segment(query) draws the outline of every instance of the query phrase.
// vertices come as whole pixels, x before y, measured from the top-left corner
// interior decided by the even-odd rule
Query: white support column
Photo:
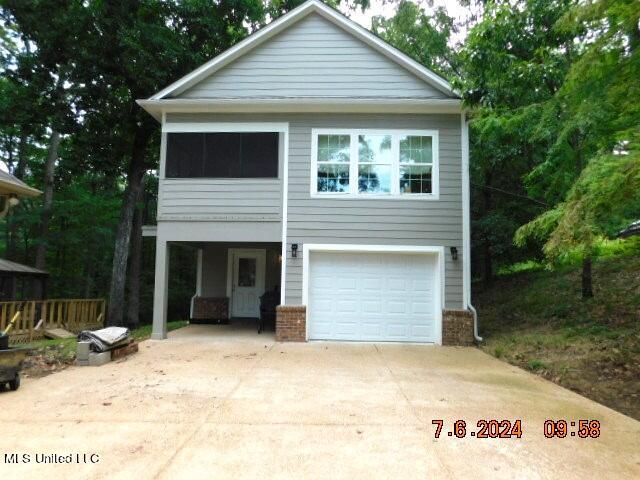
[[[168,292],[169,266],[169,246],[167,241],[158,236],[156,243],[155,283],[154,288],[153,320],[152,339],[157,340],[167,339],[167,314]]]
[[[202,278],[203,270],[202,266],[203,258],[203,249],[198,247],[197,254],[197,260],[196,283],[196,287],[195,294],[191,297],[190,312],[190,318],[193,319],[195,299],[202,295]]]

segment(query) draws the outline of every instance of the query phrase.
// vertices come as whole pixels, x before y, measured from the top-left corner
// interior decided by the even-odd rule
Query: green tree
[[[394,17],[388,18],[377,16],[372,19],[372,31],[389,43],[440,75],[450,78],[459,74],[459,61],[456,53],[450,44],[452,34],[458,31],[457,26],[444,7],[437,7],[432,14],[427,14],[420,5],[409,0],[400,0]]]
[[[9,222],[4,243],[13,259],[25,261],[48,258],[47,266],[54,280],[51,292],[60,295],[104,295],[106,286],[110,291],[109,323],[122,324],[126,278],[129,271],[129,299],[135,301],[140,260],[140,205],[149,201],[140,195],[147,170],[157,168],[159,130],[155,121],[135,104],[135,100],[149,96],[231,46],[272,19],[300,4],[301,0],[263,2],[256,0],[217,2],[210,0],[142,0],[105,2],[101,0],[0,0],[0,156],[17,175],[45,191],[44,198],[24,202]],[[137,302],[132,301],[127,316],[132,323],[137,317]],[[349,8],[365,8],[366,0],[350,1]],[[103,273],[110,269],[111,279]]]
[[[109,156],[118,160],[113,167],[125,175],[126,183],[120,218],[116,234],[109,300],[108,324],[122,324],[130,240],[136,203],[142,188],[142,180],[146,171],[156,166],[157,155],[149,149],[158,129],[153,119],[135,105],[135,99],[146,98],[213,56],[219,53],[246,35],[250,27],[262,21],[265,11],[261,2],[254,0],[214,3],[206,1],[161,2],[148,0],[129,2],[88,2],[87,7],[91,28],[84,40],[86,47],[85,54],[78,59],[77,81],[87,85],[87,91],[79,102],[82,109],[86,111],[87,123],[93,137],[110,138],[112,144],[118,144],[119,148]]]
[[[472,249],[475,259],[481,263],[484,283],[490,284],[495,264],[509,263],[535,254],[537,249],[535,244],[525,251],[517,249],[512,245],[512,238],[517,228],[542,212],[549,201],[539,192],[527,189],[524,180],[531,170],[544,161],[546,151],[553,140],[537,133],[538,126],[543,115],[545,103],[559,90],[576,55],[573,44],[580,32],[555,29],[556,24],[576,2],[572,0],[520,0],[513,2],[485,1],[480,16],[470,30],[459,55],[461,74],[452,80],[470,109],[470,161],[472,189]]]
[[[559,128],[553,133],[542,123],[541,132],[554,140],[543,162],[532,171],[528,178],[530,190],[546,191],[555,201],[552,208],[518,230],[515,242],[521,245],[531,237],[545,241],[544,250],[549,259],[555,259],[570,251],[578,251],[583,259],[582,291],[584,299],[592,296],[591,261],[597,239],[612,235],[631,221],[640,218],[640,55],[640,3],[636,0],[617,1],[601,0],[578,4],[557,22],[557,30],[572,31],[579,27],[588,29],[591,39],[581,56],[572,66],[563,85],[546,107],[546,118],[552,118]]]
[[[25,49],[14,57],[17,67],[11,75],[22,83],[30,84],[33,96],[24,107],[31,116],[29,125],[39,125],[47,130],[47,151],[42,185],[43,189],[43,203],[40,212],[35,259],[36,268],[45,269],[49,234],[49,225],[52,213],[54,189],[54,173],[62,136],[73,132],[77,126],[76,114],[71,110],[77,88],[71,81],[70,75],[73,69],[73,60],[77,55],[78,45],[75,41],[78,30],[82,25],[81,7],[73,1],[69,7],[74,20],[57,15],[57,6],[49,2],[41,2],[37,3],[12,0],[3,0],[2,16],[6,25],[13,25]]]

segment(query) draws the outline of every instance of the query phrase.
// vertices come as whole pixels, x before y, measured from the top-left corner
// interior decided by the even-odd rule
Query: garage
[[[310,340],[376,341],[440,343],[441,288],[440,271],[437,252],[395,252],[373,251],[364,252],[344,251],[308,251],[308,331]]]

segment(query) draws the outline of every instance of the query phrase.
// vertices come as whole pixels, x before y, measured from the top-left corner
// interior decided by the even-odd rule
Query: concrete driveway
[[[1,446],[0,478],[137,478],[297,478],[396,478],[640,478],[640,423],[474,349],[392,344],[339,344],[333,343],[277,344],[271,336],[223,326],[191,326],[171,334],[168,341],[142,343],[139,355],[100,367],[74,367],[38,380],[25,380],[19,392],[0,393]],[[600,438],[544,438],[544,419],[597,419],[601,425]],[[522,419],[522,438],[484,439],[469,436],[479,419]],[[81,455],[79,464],[37,464],[35,454]],[[469,430],[465,439],[447,436],[456,419],[465,419]],[[7,453],[29,454],[31,463],[7,464]],[[435,440],[433,418],[445,420],[442,436]]]

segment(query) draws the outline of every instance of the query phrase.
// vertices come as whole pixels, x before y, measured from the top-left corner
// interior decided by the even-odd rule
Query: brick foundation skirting
[[[276,341],[283,342],[289,341],[296,342],[306,342],[306,306],[285,306],[276,307]]]
[[[442,311],[442,345],[447,346],[469,346],[474,344],[474,323],[472,311],[467,310],[460,310],[446,309]]]
[[[225,322],[228,320],[229,298],[227,297],[197,297],[193,299],[193,305],[192,320],[208,320]]]

